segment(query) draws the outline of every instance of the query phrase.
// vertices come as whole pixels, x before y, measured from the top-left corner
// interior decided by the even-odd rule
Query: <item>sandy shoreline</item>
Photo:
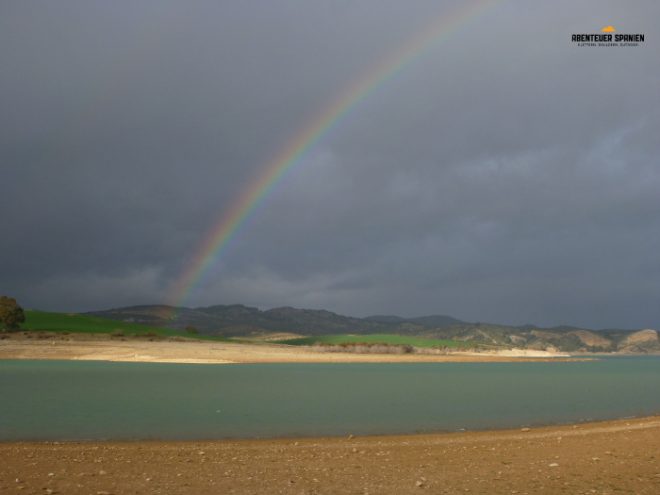
[[[369,363],[384,362],[399,363],[422,362],[507,362],[559,360],[568,358],[566,354],[554,354],[542,351],[501,351],[497,353],[482,353],[458,352],[445,355],[423,354],[363,354],[316,351],[310,348],[271,344],[251,344],[199,341],[162,341],[126,340],[91,337],[56,336],[43,339],[21,338],[16,337],[0,340],[0,359],[94,360],[128,362],[193,363],[222,364],[251,363]]]
[[[405,494],[409,493],[570,494],[660,494],[660,416],[576,425],[499,431],[391,436],[189,442],[164,442],[0,443],[0,492],[4,493],[117,495],[126,493],[211,494],[258,494],[263,493],[306,494]]]

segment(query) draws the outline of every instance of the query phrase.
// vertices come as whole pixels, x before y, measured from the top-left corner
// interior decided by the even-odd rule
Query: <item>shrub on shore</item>
[[[15,299],[7,296],[0,296],[0,329],[3,331],[11,331],[20,329],[20,324],[25,322],[25,316],[22,308],[17,303]]]
[[[413,346],[405,344],[397,344],[358,342],[353,343],[345,343],[337,344],[319,343],[312,346],[313,350],[324,352],[343,352],[365,354],[410,354],[416,350]]]
[[[437,355],[446,355],[451,353],[453,349],[447,346],[427,347],[417,347],[407,344],[370,343],[366,342],[355,342],[353,343],[341,343],[337,344],[325,343],[316,343],[311,346],[311,349],[318,352],[342,352],[364,354],[412,354]]]

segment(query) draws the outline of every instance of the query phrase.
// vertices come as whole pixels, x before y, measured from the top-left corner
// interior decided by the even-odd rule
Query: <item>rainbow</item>
[[[269,195],[273,189],[294,166],[299,163],[304,155],[345,118],[347,114],[380,87],[421,56],[434,45],[447,38],[463,25],[496,4],[499,0],[483,0],[471,2],[449,15],[441,17],[407,41],[403,46],[366,72],[356,80],[313,120],[305,125],[267,164],[257,178],[244,189],[233,204],[222,215],[219,220],[207,233],[193,257],[174,284],[168,303],[172,307],[182,306],[195,286],[214,261],[220,256],[237,232],[248,220]]]

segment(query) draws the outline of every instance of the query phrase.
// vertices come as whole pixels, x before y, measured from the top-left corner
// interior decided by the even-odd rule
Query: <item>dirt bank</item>
[[[0,493],[43,494],[255,494],[458,494],[660,494],[660,417],[538,429],[404,436],[192,442],[0,443]]]

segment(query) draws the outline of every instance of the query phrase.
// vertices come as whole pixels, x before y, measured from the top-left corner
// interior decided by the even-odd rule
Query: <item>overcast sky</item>
[[[472,321],[543,325],[572,324],[595,328],[660,328],[660,1],[536,1],[497,1],[379,87],[309,151],[273,190],[190,294],[188,306],[239,303],[266,308],[284,305],[326,309],[359,317],[377,313],[408,316],[441,313]],[[409,38],[468,2],[435,0],[117,1],[0,1],[0,294],[15,296],[24,307],[63,311],[78,311],[166,301],[175,281],[190,263],[208,231],[284,145],[375,64],[388,59]],[[646,41],[639,47],[579,47],[571,42],[571,33],[592,33],[611,23],[621,33],[645,33]]]

